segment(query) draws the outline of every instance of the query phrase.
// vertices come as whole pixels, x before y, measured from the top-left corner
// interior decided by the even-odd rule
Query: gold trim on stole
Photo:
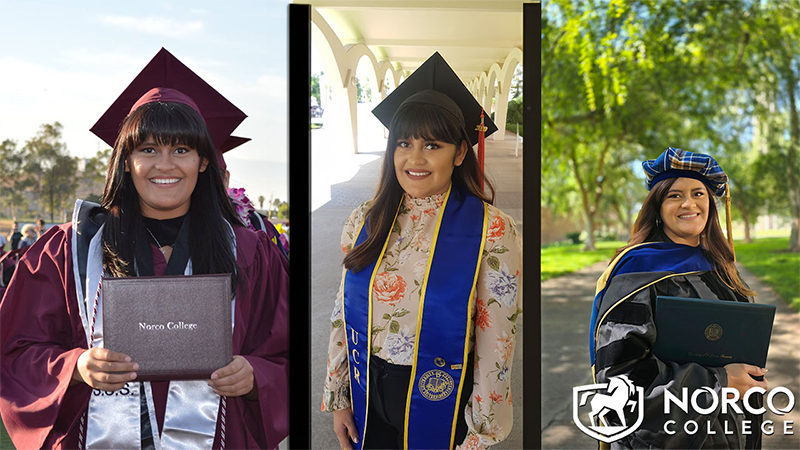
[[[450,448],[454,448],[454,441],[461,397],[463,388],[464,380],[468,363],[467,359],[469,354],[469,341],[472,323],[473,301],[475,294],[482,256],[485,247],[488,224],[488,205],[483,201],[484,211],[484,216],[481,243],[478,254],[479,256],[476,266],[472,289],[469,298],[469,302],[467,318],[467,330],[465,338],[464,354],[461,377],[457,396],[451,433]]]
[[[372,273],[369,285],[368,292],[369,303],[368,308],[367,347],[368,354],[366,358],[367,362],[366,375],[366,386],[365,388],[366,394],[364,422],[364,428],[361,432],[361,442],[363,447],[369,414],[369,367],[372,347],[371,343],[372,329],[372,294],[374,281],[381,261],[385,253],[392,231],[391,227],[379,255]],[[349,338],[347,335],[344,301],[344,282],[347,270],[342,279],[342,289],[343,295],[342,302],[343,324],[345,335],[345,341],[348,346],[348,361],[349,359]],[[367,214],[366,212],[360,227],[353,240],[353,248],[367,220]],[[396,211],[392,224],[395,222],[403,202],[402,197]],[[353,367],[348,363],[349,380],[352,380],[352,373]],[[352,385],[350,389],[351,410],[352,412],[353,399],[352,401],[353,390]]]

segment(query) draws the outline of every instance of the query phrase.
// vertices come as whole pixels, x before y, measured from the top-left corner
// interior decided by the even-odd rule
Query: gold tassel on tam
[[[734,256],[734,262],[736,262],[736,258],[732,234],[731,209],[731,204],[730,185],[726,182],[725,197],[726,223],[727,229],[727,233],[728,241]]]

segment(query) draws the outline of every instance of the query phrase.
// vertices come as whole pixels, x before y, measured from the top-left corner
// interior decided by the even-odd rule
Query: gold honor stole
[[[472,307],[479,266],[485,243],[488,211],[486,203],[469,193],[448,189],[438,216],[420,299],[411,379],[408,391],[404,427],[404,448],[453,448],[456,425],[463,381],[466,372]],[[373,282],[389,241],[388,235],[381,253],[375,262],[356,273],[346,270],[343,282],[345,327],[350,375],[351,403],[356,425],[361,435],[358,444],[353,444],[356,449],[362,449],[368,420],[369,388],[369,364],[372,342],[372,300]],[[366,240],[368,234],[362,225],[357,234],[354,247]]]

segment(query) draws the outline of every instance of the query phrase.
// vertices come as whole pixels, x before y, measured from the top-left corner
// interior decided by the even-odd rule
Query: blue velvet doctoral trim
[[[654,242],[642,244],[626,252],[613,268],[605,285],[598,292],[594,298],[589,337],[589,351],[592,367],[595,363],[595,339],[598,316],[608,285],[615,276],[624,274],[654,272],[683,273],[714,270],[714,266],[705,258],[700,247],[695,247],[667,242]]]
[[[411,383],[406,411],[405,430],[405,448],[450,448],[453,440],[454,426],[466,363],[472,295],[484,243],[487,208],[483,201],[471,195],[453,189],[446,195],[439,218],[421,298]],[[356,273],[346,271],[344,279],[344,312],[350,370],[351,401],[355,422],[361,436],[354,448],[361,449],[368,420],[368,369],[371,341],[371,294],[376,270],[386,248],[386,243],[380,257],[372,264]],[[369,225],[367,220],[355,238],[354,247],[366,240]]]

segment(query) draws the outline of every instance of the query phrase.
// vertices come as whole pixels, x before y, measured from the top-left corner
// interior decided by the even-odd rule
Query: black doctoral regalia
[[[657,332],[654,321],[655,302],[657,295],[748,302],[753,301],[738,294],[723,282],[701,248],[667,242],[650,242],[631,247],[615,258],[598,281],[590,332],[590,355],[595,383],[607,383],[610,377],[624,374],[637,386],[645,387],[644,419],[637,431],[611,444],[611,448],[660,448],[701,449],[760,448],[762,416],[748,414],[738,414],[730,410],[724,415],[719,408],[709,414],[696,413],[690,406],[688,414],[673,405],[669,415],[664,413],[664,390],[680,396],[682,388],[687,388],[690,395],[695,389],[712,388],[721,399],[721,389],[727,386],[727,373],[723,367],[706,367],[696,363],[679,364],[658,359],[651,350],[655,343]],[[698,423],[696,434],[687,434],[682,427],[689,419]],[[711,403],[711,394],[699,396],[698,404],[707,408]],[[760,407],[763,399],[760,394],[751,397],[752,407]],[[676,421],[669,429],[676,433],[665,432],[665,423],[670,420]],[[743,434],[743,421],[749,421],[749,434]],[[631,424],[636,420],[632,416],[625,419]]]

